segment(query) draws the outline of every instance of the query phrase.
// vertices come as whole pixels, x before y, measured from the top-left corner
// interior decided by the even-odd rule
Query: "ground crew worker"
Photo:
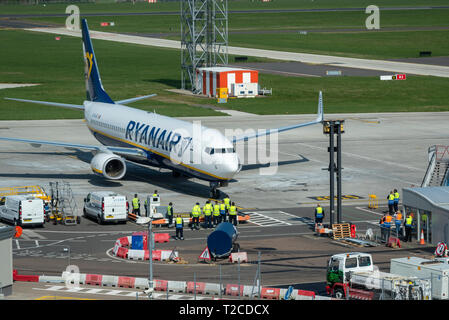
[[[141,216],[140,215],[140,201],[137,195],[138,194],[135,194],[133,199],[132,200],[133,210],[133,214]]]
[[[184,222],[181,216],[179,215],[178,214],[175,220],[176,234],[175,240],[176,239],[184,240],[183,235],[183,230]]]
[[[321,204],[317,204],[317,206],[315,210],[315,231],[317,228],[318,224],[322,224],[324,216],[324,209],[319,205]]]
[[[227,195],[223,200],[224,203],[226,208],[227,213],[229,214],[229,210],[231,202],[230,203],[230,199]]]
[[[392,216],[388,213],[383,217],[383,220],[381,224],[381,228],[383,229],[385,237],[385,241],[388,242],[390,236],[391,224],[392,220]]]
[[[197,202],[195,206],[193,207],[191,215],[192,217],[192,222],[191,227],[192,231],[195,227],[198,231],[199,229],[199,218],[201,214],[201,208],[198,202]]]
[[[226,206],[224,202],[220,204],[220,223],[222,222],[226,222]]]
[[[171,201],[167,207],[168,226],[170,227],[172,225],[173,221],[173,205]]]
[[[395,215],[395,221],[397,236],[399,237],[401,229],[402,219],[402,213],[399,211],[397,211]]]
[[[392,190],[388,196],[387,196],[389,212],[390,215],[393,214],[394,206],[394,194]]]
[[[231,206],[229,208],[229,222],[234,224],[234,226],[237,226],[237,209],[234,202],[232,202]]]
[[[398,189],[394,189],[394,212],[398,212],[399,211],[398,208],[399,200],[400,196],[397,190]]]
[[[212,211],[213,209],[211,203],[210,205],[210,201],[207,201],[204,207],[203,206],[203,211],[205,218],[205,228],[212,228]]]
[[[220,216],[220,206],[216,200],[215,203],[213,207],[213,225],[215,226],[219,224]]]
[[[146,198],[144,202],[145,214],[148,218],[148,198]]]
[[[405,237],[404,242],[412,241],[411,234],[412,236],[412,228],[413,218],[410,213],[408,213],[405,220]]]
[[[157,190],[155,190],[152,196],[153,197],[159,197]]]

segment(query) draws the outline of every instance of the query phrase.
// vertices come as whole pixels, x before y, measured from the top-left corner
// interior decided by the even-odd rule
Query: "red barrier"
[[[206,283],[202,282],[196,282],[196,291],[195,288],[195,282],[187,282],[187,293],[191,293],[193,294],[195,290],[197,294],[204,294],[205,290],[205,287]]]
[[[170,237],[169,233],[155,233],[153,234],[154,238],[154,242],[157,243],[162,243],[169,242],[170,238]]]
[[[161,251],[159,250],[153,250],[152,253],[152,257],[153,259],[151,260],[156,261],[161,261]],[[148,252],[148,258],[146,259],[149,259],[149,254]],[[147,254],[147,252],[144,253]]]
[[[133,277],[123,277],[119,276],[118,281],[118,287],[127,288],[134,288],[135,284],[135,278]]]
[[[88,285],[95,285],[102,286],[102,280],[103,276],[102,275],[88,274],[86,276],[85,284]]]
[[[356,238],[356,225],[352,224],[351,223],[350,230],[351,238]]]
[[[261,298],[264,299],[279,299],[280,291],[280,289],[278,288],[262,288],[261,293]]]
[[[119,248],[118,248],[116,256],[119,257],[123,258],[127,258],[128,250],[128,248],[125,248],[121,247]]]
[[[306,290],[297,290],[297,294],[298,296],[302,296],[311,297],[313,299],[315,299],[315,292]]]
[[[229,284],[225,286],[227,287],[226,288],[225,293],[227,295],[235,296],[239,296],[239,286],[234,284]],[[240,289],[240,296],[243,296],[243,287],[241,284]]]
[[[155,279],[153,284],[155,292],[156,291],[167,291],[168,281],[166,280],[159,280]]]
[[[39,282],[39,276],[37,275],[19,275],[17,271],[18,270],[13,270],[13,281],[30,282]]]
[[[127,247],[129,246],[129,242],[128,237],[121,237],[123,238],[119,238],[118,240],[120,244],[121,247]]]

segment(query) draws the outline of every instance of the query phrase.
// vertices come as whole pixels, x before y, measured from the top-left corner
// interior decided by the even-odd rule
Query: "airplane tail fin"
[[[87,95],[87,100],[91,101],[109,103],[114,104],[114,102],[105,91],[102,84],[100,74],[98,68],[97,62],[95,56],[93,46],[90,38],[89,31],[86,19],[82,19],[82,33],[83,47],[85,66],[86,91]]]

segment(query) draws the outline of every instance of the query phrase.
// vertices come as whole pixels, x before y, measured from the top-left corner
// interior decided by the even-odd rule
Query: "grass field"
[[[85,98],[84,67],[81,51],[81,42],[79,38],[65,37],[60,41],[55,41],[54,36],[22,31],[0,31],[0,42],[10,44],[0,50],[0,82],[21,83],[40,83],[40,86],[0,90],[0,108],[3,120],[26,119],[81,118],[83,113],[73,110],[27,104],[4,100],[3,97],[17,97],[40,100],[81,104]],[[179,87],[179,52],[174,50],[150,49],[146,47],[101,41],[95,41],[94,45],[104,86],[114,101],[139,95],[158,93],[158,96],[140,103],[141,108],[171,116],[197,116],[224,115],[211,109],[191,106],[195,104],[206,104],[207,100],[199,98],[183,97],[164,91],[168,88]],[[153,67],[143,68],[150,62]]]
[[[326,113],[421,111],[449,111],[449,79],[432,77],[419,77],[409,76],[406,81],[380,81],[378,77],[329,77],[315,78],[289,77],[277,75],[261,74],[259,81],[262,87],[273,88],[273,96],[253,99],[231,99],[224,107],[232,109],[261,114],[316,113],[318,91],[323,89]],[[81,42],[79,38],[64,37],[59,41],[54,41],[54,35],[22,31],[4,31],[0,32],[0,42],[10,44],[0,51],[0,82],[23,83],[40,83],[41,85],[33,87],[0,90],[0,110],[3,120],[20,119],[82,118],[82,112],[3,100],[3,97],[12,97],[80,104],[84,100],[85,92],[83,77],[83,62],[81,56]],[[117,100],[144,94],[157,93],[157,97],[133,104],[133,106],[171,116],[190,116],[223,115],[206,107],[218,105],[214,99],[184,96],[166,91],[166,89],[180,88],[179,52],[175,50],[163,49],[98,40],[94,40],[95,50],[105,88],[112,98]]]
[[[444,27],[449,28],[449,9],[425,10],[389,11],[381,12],[381,31],[364,32],[364,24],[367,16],[364,11],[354,12],[328,12],[235,14],[229,14],[229,45],[289,51],[314,53],[378,59],[403,58],[416,57],[420,51],[432,51],[433,56],[442,56],[449,55],[449,30],[419,30],[419,28],[434,28]],[[88,17],[90,29],[113,32],[152,34],[162,33],[166,38],[180,40],[180,23],[178,15],[164,15],[160,16],[124,16]],[[56,23],[61,25],[65,24],[65,18],[59,17],[47,17],[28,20]],[[300,35],[297,30],[324,29],[331,32],[308,33],[308,35]],[[105,27],[99,26],[102,21],[114,21],[115,26]],[[401,28],[415,28],[411,31],[401,30]],[[338,32],[343,28],[355,30]],[[389,28],[398,28],[398,30],[384,31]]]
[[[335,8],[357,8],[366,7],[374,3],[370,0],[341,0],[337,1],[333,0],[274,0],[270,2],[266,2],[251,0],[228,0],[228,10],[252,10],[256,9],[260,10],[269,9],[312,9]],[[144,2],[137,2],[134,6],[131,2],[119,3],[112,1],[100,1],[97,3],[79,3],[73,1],[74,4],[78,5],[82,13],[89,13],[108,12],[112,13],[123,12],[143,12],[166,11],[179,11],[180,7],[180,3],[176,1],[162,2],[151,4]],[[64,13],[67,4],[49,4],[45,6],[41,4],[37,5],[16,5],[12,0],[1,1],[0,8],[1,14],[43,14]],[[375,4],[380,7],[400,7],[423,6],[441,6],[448,5],[447,0],[377,0]]]
[[[338,33],[308,33],[307,35],[295,34],[256,34],[252,35],[238,34],[232,36],[231,45],[247,47],[250,42],[252,47],[264,49],[281,50],[286,51],[341,56],[358,58],[381,59],[389,59],[410,58],[419,57],[419,51],[431,51],[433,56],[449,56],[449,30],[443,31],[371,32],[356,33],[358,32]]]

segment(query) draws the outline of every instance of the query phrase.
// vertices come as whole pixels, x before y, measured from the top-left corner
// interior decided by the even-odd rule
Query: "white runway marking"
[[[89,288],[77,287],[71,288],[64,286],[50,286],[46,288],[33,288],[34,290],[47,291],[56,291],[62,293],[74,293],[85,294],[102,295],[124,297],[136,297],[136,294],[138,294],[139,299],[148,299],[147,295],[143,294],[142,292],[136,291],[129,291],[109,289],[99,288]],[[178,300],[192,300],[195,298],[193,296],[177,294],[169,294],[165,293],[153,293],[153,299],[159,299]],[[197,296],[196,299],[201,300],[211,299],[212,298]]]
[[[38,239],[43,240],[47,239],[47,238],[41,235],[34,231],[26,229],[27,230],[23,230],[21,237],[24,240],[33,240]]]
[[[281,211],[277,210],[278,211],[271,211],[249,212],[245,213],[251,216],[249,222],[261,226],[265,227],[272,226],[281,226],[302,225],[306,225],[301,217]]]

